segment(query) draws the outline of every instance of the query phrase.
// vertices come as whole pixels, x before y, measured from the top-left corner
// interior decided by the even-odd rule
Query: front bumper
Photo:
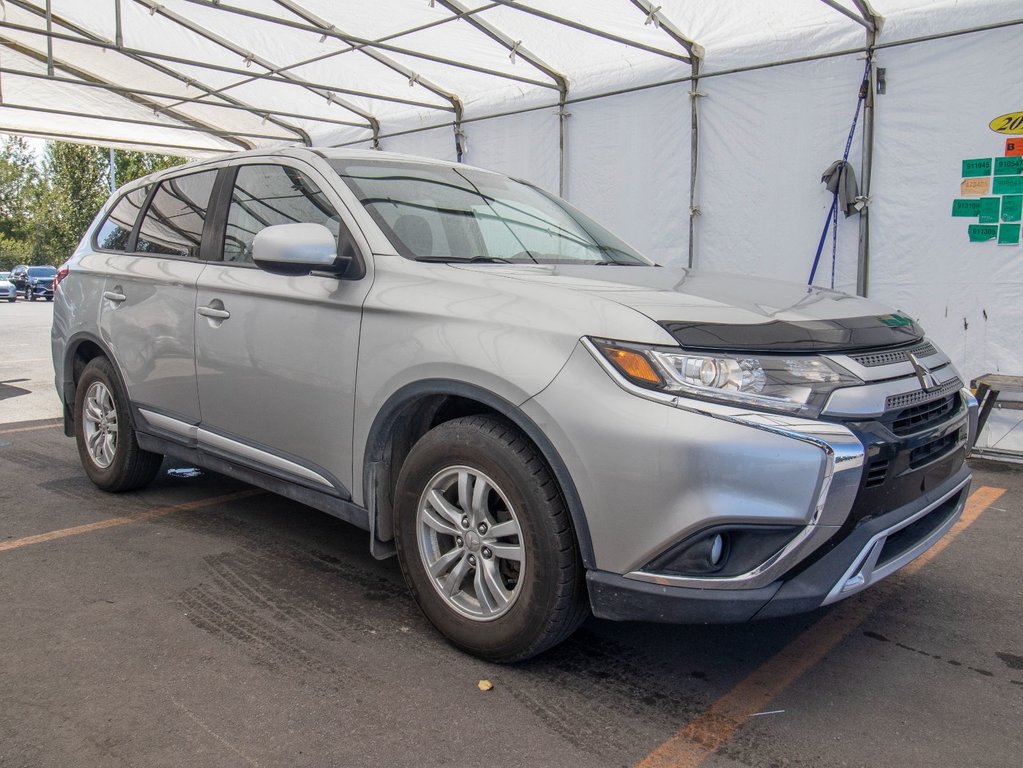
[[[967,499],[971,480],[968,468],[964,465],[944,483],[910,503],[862,523],[835,547],[793,576],[756,589],[714,590],[639,582],[621,575],[594,570],[588,572],[587,577],[592,609],[597,617],[614,620],[636,620],[672,623],[730,623],[802,613],[853,595],[902,568],[936,543],[959,519]]]
[[[606,618],[683,622],[726,622],[809,610],[849,595],[892,573],[930,547],[957,519],[968,491],[969,475],[963,460],[974,431],[976,404],[940,353],[932,351],[940,389],[917,393],[897,363],[877,368],[878,384],[843,392],[839,411],[809,420],[638,391],[602,366],[600,355],[587,353],[584,341],[551,386],[522,407],[551,439],[573,477],[585,512],[581,540],[592,542],[592,557],[586,561],[593,612]],[[666,565],[664,557],[711,531],[761,527],[796,531],[788,543],[751,569],[719,575],[687,575]]]
[[[27,288],[32,295],[36,297],[48,298],[53,296],[53,288],[52,283],[36,283],[34,284],[29,284]]]

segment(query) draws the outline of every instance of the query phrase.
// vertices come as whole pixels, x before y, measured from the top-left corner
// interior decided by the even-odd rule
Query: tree
[[[186,161],[182,158],[168,155],[162,155],[121,150],[115,150],[115,181],[118,186],[153,172],[178,165]]]
[[[49,141],[43,159],[42,179],[35,196],[29,236],[32,263],[58,265],[71,255],[109,194],[109,176],[110,154],[108,149],[59,141]],[[118,184],[124,184],[146,174],[183,163],[182,159],[168,155],[116,150],[114,154],[115,177]]]
[[[71,254],[107,196],[107,163],[103,151],[96,147],[60,142],[48,142],[43,159],[43,186],[38,197],[32,231],[33,263],[59,264]]]
[[[7,270],[19,263],[24,263],[32,254],[26,244],[32,225],[32,218],[39,190],[40,176],[33,152],[22,137],[9,137],[0,148],[0,268]]]

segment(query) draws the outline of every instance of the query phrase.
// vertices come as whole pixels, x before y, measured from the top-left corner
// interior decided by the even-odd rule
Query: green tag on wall
[[[992,158],[983,158],[981,159],[971,159],[962,161],[962,177],[966,178],[992,175]]]
[[[980,213],[980,199],[954,199],[952,209],[952,217],[977,217]]]
[[[999,226],[998,245],[1019,245],[1020,241],[1020,224],[1003,224]]]
[[[994,178],[992,194],[1023,194],[1023,176],[1002,176]]]
[[[994,240],[998,237],[998,231],[999,227],[996,225],[982,225],[978,224],[968,226],[968,233],[970,242],[984,242]]]
[[[1020,222],[1023,211],[1023,195],[1007,195],[1002,197],[1001,214],[1001,222]]]
[[[1023,172],[1023,156],[1014,156],[1010,157],[1002,157],[994,158],[994,173],[996,176],[1017,175]]]
[[[979,201],[979,224],[993,224],[999,222],[1001,203],[1001,198],[994,197],[982,198]]]

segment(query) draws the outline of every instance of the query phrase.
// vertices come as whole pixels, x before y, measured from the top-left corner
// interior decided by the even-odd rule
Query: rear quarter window
[[[102,250],[115,251],[125,251],[139,212],[143,205],[150,189],[148,185],[133,190],[122,196],[107,215],[97,233],[95,239],[95,247]]]

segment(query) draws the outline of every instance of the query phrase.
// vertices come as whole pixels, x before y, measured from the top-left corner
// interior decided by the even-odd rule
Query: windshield
[[[564,202],[532,186],[497,174],[465,168],[360,159],[331,161],[333,167],[352,190],[402,256],[422,261],[468,261],[557,264],[619,264],[648,266],[652,263],[599,225]]]
[[[55,276],[57,270],[53,267],[30,267],[27,272],[28,276],[33,277],[40,277]]]

